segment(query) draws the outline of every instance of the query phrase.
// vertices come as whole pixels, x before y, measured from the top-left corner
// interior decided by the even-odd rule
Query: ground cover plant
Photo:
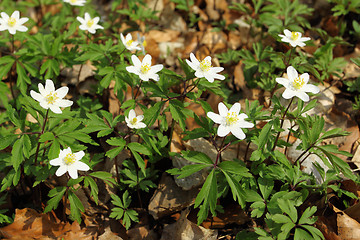
[[[359,34],[360,4],[354,0],[313,2],[280,0],[218,1],[205,0],[191,1],[141,1],[39,0],[15,1],[3,0],[0,4],[0,125],[0,196],[2,208],[0,212],[1,237],[8,239],[83,239],[353,239],[359,226],[358,202],[359,114]]]

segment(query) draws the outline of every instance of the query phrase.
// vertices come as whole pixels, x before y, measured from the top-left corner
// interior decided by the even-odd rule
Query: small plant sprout
[[[8,30],[10,34],[14,35],[17,32],[15,31],[25,32],[29,29],[28,28],[22,25],[30,19],[26,17],[22,18],[20,18],[20,14],[18,10],[14,11],[10,17],[4,12],[1,12],[0,25],[0,31]]]
[[[40,94],[32,90],[30,92],[31,97],[40,103],[40,106],[44,108],[45,109],[49,109],[55,113],[59,114],[62,113],[60,107],[70,107],[73,103],[73,102],[69,100],[63,99],[67,94],[69,89],[65,86],[60,88],[56,90],[55,89],[53,81],[49,79],[47,79],[45,84],[45,88],[40,82],[38,85],[39,90]]]
[[[159,81],[159,74],[155,74],[163,69],[163,65],[159,64],[152,66],[151,65],[151,59],[152,59],[151,55],[148,54],[147,53],[141,62],[138,57],[136,55],[132,55],[131,58],[134,65],[135,66],[130,66],[126,67],[126,70],[131,73],[133,73],[139,76],[141,80],[146,81],[150,81],[148,80],[152,79],[156,81]]]
[[[50,165],[55,166],[60,166],[57,170],[55,174],[59,177],[68,172],[71,178],[76,179],[78,178],[78,170],[83,171],[87,171],[90,169],[88,165],[80,161],[84,156],[85,155],[84,151],[80,151],[75,153],[72,153],[72,151],[69,146],[67,149],[61,150],[58,158],[49,161]]]
[[[128,127],[132,129],[138,129],[145,128],[146,126],[146,124],[140,121],[142,121],[144,117],[145,116],[141,115],[136,116],[135,110],[131,109],[127,118],[125,115],[125,120],[127,124]]]
[[[288,78],[276,78],[276,82],[282,85],[286,88],[282,95],[283,98],[288,99],[289,99],[295,96],[299,98],[305,102],[309,102],[309,97],[306,93],[306,92],[310,92],[315,94],[319,93],[320,89],[316,86],[312,84],[308,84],[309,78],[309,74],[307,73],[301,74],[303,75],[298,76],[298,73],[294,67],[290,66],[287,69],[287,74]]]
[[[191,53],[190,56],[190,61],[186,59],[187,64],[194,70],[195,70],[195,76],[199,78],[205,77],[208,81],[212,83],[216,79],[223,80],[226,78],[222,75],[216,73],[223,71],[225,69],[222,67],[212,67],[211,61],[211,57],[209,56],[205,57],[201,62],[197,59],[193,53]]]
[[[305,42],[310,40],[312,38],[308,37],[302,37],[302,33],[298,32],[292,32],[287,29],[285,29],[284,32],[285,35],[280,34],[277,36],[280,36],[282,42],[286,42],[290,44],[293,48],[294,47],[298,46],[303,47],[306,45]]]
[[[129,33],[128,33],[125,38],[124,36],[121,32],[120,37],[122,42],[126,48],[127,49],[130,51],[141,50],[141,47],[137,46],[139,45],[139,42],[135,41],[132,39],[132,35]]]
[[[98,23],[100,19],[99,17],[96,17],[92,19],[89,14],[86,11],[84,19],[78,16],[77,19],[81,24],[79,27],[81,30],[87,31],[86,30],[90,32],[91,34],[95,34],[97,29],[104,29],[102,26],[98,25]]]
[[[254,124],[244,120],[249,117],[243,113],[239,114],[241,107],[240,103],[236,103],[228,110],[224,103],[220,102],[218,105],[219,114],[212,112],[207,112],[207,116],[216,123],[220,125],[217,131],[218,136],[222,137],[226,136],[230,132],[236,137],[241,140],[246,138],[246,136],[241,128],[250,128],[254,127]]]
[[[78,6],[84,6],[86,2],[86,0],[62,0],[65,2],[71,4],[69,5]]]

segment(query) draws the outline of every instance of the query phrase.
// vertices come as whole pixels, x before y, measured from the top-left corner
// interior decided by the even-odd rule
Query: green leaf
[[[177,172],[181,174],[177,177],[179,179],[187,177],[195,173],[200,171],[205,168],[209,166],[201,164],[200,164],[190,164],[185,166]]]
[[[154,106],[153,106],[149,108],[144,111],[144,123],[148,126],[152,126],[155,122],[159,116],[162,108],[164,106],[165,102],[161,101],[156,103],[155,102]]]
[[[144,161],[138,153],[130,149],[139,167],[143,173],[145,175],[146,175],[145,168],[145,163]]]
[[[197,163],[207,164],[212,165],[214,164],[212,160],[205,154],[200,152],[192,151],[183,151],[181,152],[184,158],[189,161]]]
[[[95,203],[98,204],[98,194],[99,190],[97,185],[93,178],[89,177],[90,176],[85,176],[84,179],[84,187],[86,188],[90,185],[91,192],[90,194],[94,199]]]
[[[66,187],[62,186],[58,186],[60,187],[56,187],[49,191],[48,195],[50,198],[47,203],[47,205],[44,211],[44,213],[50,212],[52,210],[57,208],[59,203],[60,202],[62,198],[65,193],[66,189]]]
[[[12,145],[14,141],[18,138],[18,135],[13,134],[9,135],[0,137],[0,150],[2,150],[9,146],[10,145]]]
[[[251,176],[248,172],[248,169],[240,164],[240,163],[233,161],[223,161],[217,166],[220,168],[224,171],[226,171],[226,172],[238,175],[246,176],[250,177]]]
[[[281,223],[286,224],[284,223],[292,222],[290,218],[284,215],[280,214],[276,214],[272,216],[272,220],[277,223]]]
[[[80,200],[73,191],[69,191],[68,194],[68,199],[70,204],[70,208],[71,214],[70,212],[70,217],[75,220],[80,224],[81,222],[81,212],[84,212],[84,207]]]
[[[130,142],[132,143],[129,143],[127,147],[132,151],[140,153],[146,155],[151,155],[152,153],[146,146],[139,144],[141,143],[134,142]]]
[[[55,136],[54,135],[52,132],[45,132],[45,133],[41,135],[39,141],[43,143],[43,142],[55,140]]]
[[[243,209],[245,206],[245,196],[244,191],[237,180],[231,175],[226,172],[227,171],[222,171],[225,176],[227,181],[229,185],[233,195],[233,199],[238,202],[241,206]]]
[[[24,140],[22,137],[16,141],[13,146],[11,153],[12,155],[11,160],[13,167],[16,171],[18,171],[21,164],[24,160],[23,151],[22,152]]]
[[[199,206],[203,201],[205,203],[204,204],[209,206],[212,213],[215,214],[216,203],[217,197],[217,183],[215,175],[215,170],[213,169],[208,176],[200,191],[195,200],[195,204],[194,206],[195,208]]]
[[[268,178],[259,178],[258,180],[259,188],[263,196],[263,199],[267,200],[270,195],[274,186],[274,181],[272,179]]]
[[[90,176],[98,178],[102,180],[107,184],[112,187],[114,183],[115,184],[116,184],[115,180],[112,178],[112,174],[107,172],[101,171],[95,171],[97,172],[93,172],[89,174]]]

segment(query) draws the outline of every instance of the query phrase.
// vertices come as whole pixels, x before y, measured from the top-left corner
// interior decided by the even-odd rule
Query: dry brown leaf
[[[350,217],[343,211],[342,211],[334,206],[332,206],[337,215],[337,219],[338,233],[339,237],[343,240],[358,240],[360,235],[360,223],[358,222],[354,219]]]
[[[50,213],[45,214],[36,212],[35,210],[28,208],[22,209],[16,209],[15,215],[15,219],[13,223],[7,226],[0,229],[0,237],[3,237],[5,239],[18,240],[39,239],[43,240],[48,239],[59,239],[63,238],[64,240],[77,239],[91,239],[95,234],[90,232],[86,233],[86,230],[81,228],[79,224],[76,221],[71,224],[69,223],[63,223],[55,216]]]

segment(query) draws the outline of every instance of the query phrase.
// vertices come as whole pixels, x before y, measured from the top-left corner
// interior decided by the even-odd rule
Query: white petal
[[[246,136],[243,131],[240,127],[232,127],[231,129],[231,133],[237,138],[241,140],[244,139],[245,139]]]
[[[76,158],[76,160],[80,160],[85,156],[85,152],[84,151],[80,151],[75,153],[74,154]]]
[[[6,22],[8,21],[9,17],[5,12],[1,12],[0,14],[3,20]]]
[[[131,118],[131,120],[136,117],[136,113],[135,113],[134,109],[131,109],[129,112],[129,116],[128,114],[129,118],[130,120]]]
[[[292,90],[287,88],[287,90],[286,88],[282,95],[283,98],[288,99],[289,99],[295,96],[295,94],[296,96],[295,91]]]
[[[212,75],[205,75],[204,73],[204,77],[211,83],[213,83],[215,79],[214,78]]]
[[[298,77],[298,74],[295,68],[291,66],[290,65],[287,69],[287,72],[288,78],[291,82],[292,81]]]
[[[228,110],[224,103],[220,102],[218,105],[219,114],[224,117],[226,117],[228,113]]]
[[[195,66],[199,66],[200,64],[199,60],[197,59],[193,53],[190,53],[190,59],[193,65],[194,63]]]
[[[276,78],[276,82],[284,86],[288,86],[289,82],[289,80],[285,78]]]
[[[53,159],[49,161],[49,164],[53,166],[60,166],[62,163],[63,162],[61,158],[55,158],[57,159]]]
[[[211,68],[212,72],[217,73],[222,71],[225,69],[222,67],[213,67]]]
[[[11,16],[11,17],[17,19],[15,20],[19,20],[20,16],[20,14],[18,10],[17,10],[13,12]]]
[[[2,31],[7,30],[7,26],[3,25],[0,25],[0,31]],[[1,23],[0,22],[0,24],[1,24]]]
[[[75,167],[71,166],[68,168],[68,172],[71,178],[75,179],[79,178],[78,177],[77,169]]]
[[[53,105],[49,105],[50,110],[55,113],[60,114],[62,113],[61,109],[57,106]]]
[[[312,84],[307,84],[303,86],[302,91],[306,92],[310,92],[315,94],[319,93],[320,90],[319,87],[316,86]]]
[[[122,33],[120,33],[120,37],[123,44],[126,45],[126,42],[124,37]]]
[[[53,81],[49,79],[47,79],[45,85],[45,89],[48,93],[56,91],[55,90],[55,89]]]
[[[131,66],[127,66],[126,69],[129,73],[133,73],[139,75],[139,69],[137,67]]]
[[[300,41],[305,42],[311,40],[311,38],[309,37],[303,37],[299,39]]]
[[[211,58],[212,57],[208,56],[204,58],[204,61],[210,62],[211,64]]]
[[[244,121],[240,121],[239,124],[240,127],[243,128],[250,128],[254,127],[254,124],[250,122]]]
[[[62,87],[56,90],[55,93],[57,93],[57,97],[61,99],[65,97],[67,94],[69,90],[69,88],[65,86],[63,87]]]
[[[16,29],[12,27],[9,27],[8,29],[9,33],[13,35],[16,34]]]
[[[230,108],[229,112],[232,113],[230,112],[235,112],[237,116],[238,114],[239,116],[239,114],[241,107],[240,103],[236,103]]]
[[[150,78],[148,74],[144,74],[140,73],[139,76],[142,81],[149,81],[149,77]],[[156,81],[158,80],[153,79]]]
[[[76,19],[82,24],[86,24],[85,20],[82,18],[78,16]]]
[[[17,31],[24,32],[25,32],[29,29],[27,27],[23,26],[18,26],[17,29]]]
[[[45,109],[49,109],[49,105],[45,99],[44,99],[39,102],[41,107]]]
[[[101,17],[96,17],[92,19],[95,25],[99,22],[100,18]]]
[[[195,75],[198,79],[199,78],[205,77],[203,71],[201,70],[196,70]],[[208,81],[210,80],[208,79],[207,79]]]
[[[72,167],[76,168],[77,170],[84,171],[88,171],[90,168],[88,165],[80,161],[76,162],[75,162]]]
[[[223,124],[222,124],[220,125],[219,126],[217,132],[217,134],[219,137],[223,137],[227,135],[230,131],[230,128],[227,126]]]
[[[142,61],[142,65],[145,64],[149,65],[150,67],[152,63],[151,61],[152,57],[150,56],[152,55],[146,54]]]
[[[308,102],[309,101],[309,97],[305,92],[301,91],[297,91],[294,93],[296,93],[295,95],[305,102]]]
[[[45,98],[40,94],[32,90],[30,92],[31,97],[36,100],[40,102],[41,101]]]
[[[307,73],[303,73],[305,74],[300,75],[300,79],[301,77],[303,79],[305,84],[307,84],[309,80],[309,74]]]
[[[150,71],[153,73],[156,73],[162,70],[163,69],[163,65],[162,64],[158,64],[153,66],[152,66]]]
[[[73,105],[73,101],[68,100],[64,99],[60,99],[62,100],[57,100],[54,105],[55,105],[59,107],[63,107],[64,108],[69,107]]]
[[[213,76],[215,79],[224,80],[225,78],[225,76],[218,74],[213,74]]]
[[[198,68],[200,66],[193,63],[187,59],[186,58],[186,62],[192,69],[196,71]]]
[[[135,126],[136,129],[146,128],[148,126],[146,124],[142,122],[138,122]]]
[[[57,169],[57,170],[55,174],[57,175],[55,176],[59,176],[57,177],[61,176],[67,172],[67,167],[63,165],[61,166]]]
[[[26,17],[22,18],[20,18],[18,22],[18,24],[22,25],[23,24],[25,23],[30,19]]]
[[[132,61],[134,66],[140,68],[142,64],[138,57],[136,55],[132,55],[131,58]]]
[[[207,115],[207,117],[211,119],[213,121],[218,124],[221,124],[223,121],[223,117],[218,114],[217,114],[213,112],[208,112]]]
[[[137,119],[139,122],[143,120],[144,118],[144,116],[143,115],[139,115],[138,114]]]
[[[290,31],[287,29],[285,29],[284,32],[285,36],[289,38],[291,38],[291,31]]]

